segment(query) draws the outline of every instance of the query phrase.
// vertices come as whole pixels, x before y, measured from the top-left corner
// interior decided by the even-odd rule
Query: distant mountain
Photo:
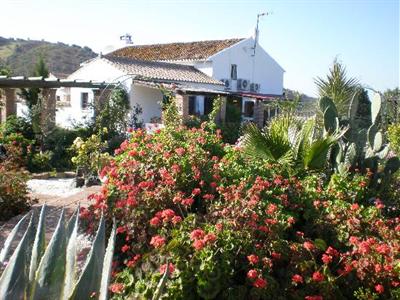
[[[0,37],[0,66],[4,66],[10,69],[12,75],[17,76],[22,75],[27,76],[31,76],[35,64],[39,56],[42,55],[48,67],[50,72],[56,75],[68,75],[77,70],[81,62],[88,60],[97,56],[97,54],[87,47],[82,47],[75,45],[68,45],[60,42],[54,43],[43,41],[16,39]]]
[[[306,118],[315,116],[317,105],[318,99],[307,95],[303,93],[295,91],[290,89],[284,88],[285,99],[295,100],[298,94],[300,97],[300,102],[298,103],[297,110],[297,114],[300,116],[306,117]]]
[[[294,99],[295,97],[295,95],[299,94],[300,98],[302,102],[316,102],[317,100],[317,98],[312,97],[300,92],[286,88],[284,88],[284,93],[286,98],[290,99]]]

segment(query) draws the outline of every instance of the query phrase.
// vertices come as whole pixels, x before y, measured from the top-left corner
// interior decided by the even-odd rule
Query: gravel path
[[[96,193],[100,191],[101,186],[94,186],[87,188],[74,188],[72,185],[72,179],[49,179],[43,180],[39,179],[29,180],[28,185],[31,191],[30,196],[38,200],[37,204],[33,205],[32,210],[39,212],[41,205],[46,203],[48,210],[47,209],[46,226],[46,235],[49,239],[57,224],[60,213],[63,207],[65,208],[66,217],[69,218],[77,207],[78,203],[84,207],[89,205],[87,198],[90,194]],[[22,217],[22,215],[19,215],[0,225],[0,250],[9,233]]]
[[[71,196],[80,192],[84,189],[82,188],[74,188],[74,179],[45,179],[47,180],[39,179],[33,179],[28,181],[28,187],[33,195],[37,194],[46,195],[50,195],[54,197],[66,197]]]

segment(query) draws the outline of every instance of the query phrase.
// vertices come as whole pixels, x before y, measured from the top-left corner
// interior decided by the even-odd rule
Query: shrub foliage
[[[328,182],[318,173],[306,174],[301,177],[281,176],[279,166],[262,159],[244,155],[240,147],[224,146],[219,131],[213,131],[213,126],[204,123],[199,129],[182,127],[166,128],[151,135],[139,130],[132,132],[130,138],[116,150],[116,156],[101,174],[105,182],[101,193],[92,196],[93,205],[81,212],[91,231],[103,210],[109,218],[115,217],[117,221],[117,240],[114,267],[113,299],[125,299],[129,297],[144,299],[152,296],[169,262],[169,277],[164,295],[165,299],[347,299],[394,298],[399,296],[400,228],[399,218],[389,217],[385,202],[370,195],[370,174],[334,174]]]

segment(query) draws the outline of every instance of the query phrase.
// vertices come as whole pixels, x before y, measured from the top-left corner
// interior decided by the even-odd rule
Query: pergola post
[[[45,88],[41,90],[41,92],[43,99],[41,117],[41,124],[44,131],[48,131],[55,127],[56,121],[56,91],[58,90],[54,89]]]
[[[13,88],[3,88],[3,90],[1,94],[0,92],[2,103],[2,104],[0,108],[1,113],[0,116],[0,122],[3,123],[6,121],[7,117],[11,116],[12,115],[16,115],[17,111],[16,96],[15,89]]]
[[[189,114],[189,99],[187,94],[179,93],[178,92],[175,96],[176,100],[176,106],[177,104],[179,114],[182,116],[182,120],[184,120],[188,118]]]
[[[222,123],[225,123],[226,119],[226,113],[227,97],[225,96],[220,96],[221,100],[221,105],[219,113],[219,119],[218,121]]]
[[[257,126],[262,127],[263,127],[264,121],[264,112],[265,108],[262,102],[262,101],[257,99],[255,102],[254,109],[254,122]]]

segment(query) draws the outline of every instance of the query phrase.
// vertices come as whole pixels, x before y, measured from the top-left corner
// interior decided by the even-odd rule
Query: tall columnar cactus
[[[46,248],[45,241],[45,228],[46,206],[44,205],[41,210],[36,229],[33,220],[33,214],[27,215],[20,220],[6,240],[4,247],[0,253],[0,264],[4,264],[7,258],[13,243],[21,226],[29,220],[28,226],[17,247],[12,254],[0,278],[0,299],[4,300],[25,299],[35,300],[52,299],[89,299],[93,296],[97,299],[107,299],[116,232],[115,223],[112,229],[107,248],[105,248],[105,222],[102,216],[92,246],[81,273],[77,273],[77,236],[79,221],[79,207],[69,221],[65,222],[64,210],[62,211],[55,232]]]
[[[348,131],[339,142],[332,150],[332,163],[337,171],[342,173],[347,171],[350,167],[364,169],[369,168],[374,174],[375,184],[382,184],[387,175],[392,174],[400,168],[400,160],[396,157],[386,160],[389,150],[389,145],[384,143],[384,137],[380,129],[380,113],[382,104],[382,100],[379,93],[375,93],[371,101],[371,120],[372,124],[368,127],[355,121],[359,103],[358,97],[360,93],[356,92],[354,95],[350,104],[347,116],[339,116],[335,104],[330,98],[326,97],[321,98],[319,102],[319,107],[323,114],[324,131],[329,133],[334,131],[341,127],[347,127]],[[383,172],[378,172],[379,165],[383,165]]]

